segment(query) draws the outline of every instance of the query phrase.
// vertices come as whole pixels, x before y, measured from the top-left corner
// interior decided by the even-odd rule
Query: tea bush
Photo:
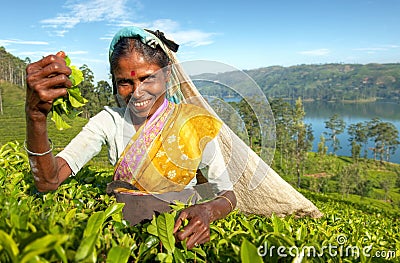
[[[47,193],[38,193],[34,186],[27,156],[18,142],[9,142],[0,148],[0,262],[200,262],[373,262],[388,261],[399,262],[400,254],[400,239],[399,214],[386,209],[346,202],[326,195],[303,191],[302,193],[317,205],[325,215],[320,219],[287,217],[281,218],[275,216],[267,217],[256,215],[246,215],[235,210],[224,219],[211,223],[211,241],[188,251],[184,243],[175,242],[172,232],[175,217],[185,205],[179,203],[174,206],[172,212],[162,214],[145,223],[131,227],[122,217],[123,204],[117,203],[114,197],[105,193],[106,184],[112,180],[112,170],[87,166],[75,176],[70,178],[60,186],[58,190]]]

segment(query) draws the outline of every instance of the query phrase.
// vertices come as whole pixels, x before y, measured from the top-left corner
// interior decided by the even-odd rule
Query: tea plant
[[[325,213],[320,219],[287,217],[281,218],[276,216],[266,217],[234,211],[225,218],[211,223],[211,241],[188,251],[184,242],[177,242],[172,232],[176,215],[186,206],[177,202],[170,213],[163,213],[144,223],[131,227],[122,217],[123,204],[117,203],[114,197],[105,193],[106,184],[112,180],[112,170],[103,170],[87,166],[75,176],[71,177],[55,191],[47,193],[38,193],[34,187],[27,157],[17,142],[10,142],[0,147],[0,262],[194,262],[379,262],[388,261],[399,262],[400,252],[400,239],[399,214],[381,208],[360,206],[324,195],[306,191],[302,193],[311,200]]]

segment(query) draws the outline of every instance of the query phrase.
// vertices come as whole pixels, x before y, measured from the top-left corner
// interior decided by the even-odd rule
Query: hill
[[[400,64],[323,64],[319,65],[300,65],[288,67],[274,66],[242,71],[254,80],[266,95],[268,97],[276,98],[293,99],[300,97],[304,100],[312,100],[335,101],[339,100],[362,101],[373,101],[377,99],[386,99],[399,100],[400,92]],[[204,74],[191,76],[194,78],[204,79],[221,82],[234,90],[241,89],[245,89],[249,84],[248,79],[243,78],[243,74],[238,71],[233,71],[215,74]],[[230,89],[216,91],[206,87],[202,90],[207,94],[217,96],[236,96]]]

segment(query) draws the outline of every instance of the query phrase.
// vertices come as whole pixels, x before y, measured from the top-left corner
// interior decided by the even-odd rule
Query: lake
[[[320,140],[320,136],[324,132],[328,132],[329,130],[325,128],[325,121],[328,121],[331,116],[336,113],[340,115],[346,123],[346,128],[343,134],[338,136],[342,149],[337,151],[337,155],[351,156],[351,148],[348,139],[347,127],[351,124],[360,122],[369,121],[376,117],[384,121],[393,123],[400,132],[400,104],[396,102],[386,102],[358,103],[337,103],[321,102],[303,102],[304,107],[306,114],[305,119],[305,123],[313,125],[312,126],[314,136],[313,151],[317,151],[317,146]],[[391,157],[390,161],[396,163],[400,163],[400,149],[397,149],[396,153]],[[373,154],[369,151],[369,158],[373,158]],[[330,147],[330,141],[325,145]],[[328,151],[331,152],[331,146]]]
[[[338,136],[342,148],[335,153],[338,155],[347,156],[351,156],[351,147],[349,141],[348,142],[349,137],[347,129],[351,124],[368,121],[377,118],[385,122],[391,122],[397,129],[400,133],[400,103],[388,101],[380,101],[365,103],[326,102],[318,101],[310,102],[304,101],[303,104],[306,115],[305,118],[305,123],[313,125],[312,127],[314,138],[312,151],[316,152],[320,141],[320,137],[325,132],[329,132],[329,130],[325,128],[325,121],[328,121],[333,114],[338,114],[345,121],[346,125],[345,131]],[[400,144],[398,149],[397,149],[394,155],[392,155],[389,161],[396,163],[400,163]],[[228,102],[239,102],[242,98],[234,96],[229,98],[223,98],[223,101]],[[326,145],[328,148],[328,153],[332,151],[331,142],[327,140]],[[368,158],[373,158],[373,153],[369,149],[368,154]],[[372,141],[367,147],[373,146]],[[364,151],[363,147],[361,154],[363,157]]]

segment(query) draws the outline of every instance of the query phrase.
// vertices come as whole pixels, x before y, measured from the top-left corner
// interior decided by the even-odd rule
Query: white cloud
[[[63,36],[70,29],[74,28],[77,24],[104,21],[113,21],[126,18],[126,16],[131,15],[131,9],[127,7],[127,0],[88,0],[84,1],[70,0],[63,7],[68,10],[63,13],[59,13],[56,17],[47,19],[40,21],[45,28],[50,28],[54,29],[54,33],[59,36]]]
[[[179,31],[175,32],[172,34],[177,43],[179,43],[182,45],[186,45],[195,47],[200,46],[208,45],[213,43],[211,37],[216,34],[204,32],[197,30],[189,30],[187,31]]]
[[[0,39],[0,46],[6,46],[12,44],[32,45],[47,45],[50,43],[43,41],[29,41],[25,40],[11,39]]]
[[[166,36],[181,45],[185,45],[195,47],[213,43],[211,38],[215,33],[204,32],[200,30],[183,30],[178,22],[170,19],[160,19],[148,22],[132,22],[126,19],[132,16],[133,10],[128,7],[127,0],[86,0],[82,1],[76,0],[68,0],[64,6],[65,12],[57,14],[56,17],[51,18],[40,21],[42,27],[51,29],[51,34],[62,37],[71,29],[80,23],[86,23],[106,21],[111,25],[118,27],[123,27],[133,25],[144,28],[157,29],[164,32]],[[136,9],[140,9],[141,5],[137,0],[134,5]],[[110,40],[112,35],[101,38],[104,40]]]
[[[117,26],[119,27],[132,26],[137,26],[143,28],[147,28],[153,30],[159,30],[163,32],[166,37],[174,41],[180,45],[185,45],[193,47],[208,45],[213,43],[212,36],[216,35],[216,33],[206,32],[194,29],[190,30],[186,30],[181,28],[180,24],[176,21],[169,19],[161,19],[150,22],[146,22],[138,23],[127,21],[120,21]],[[108,40],[112,39],[112,36],[107,36],[102,39]]]
[[[379,47],[370,47],[368,48],[357,48],[353,50],[358,51],[365,51],[369,52],[378,51],[383,51],[388,50],[387,48]]]
[[[194,30],[186,30],[182,29],[179,23],[170,19],[161,19],[152,22],[149,28],[158,29],[164,32],[167,38],[169,38],[181,45],[185,45],[194,47],[212,44],[213,42],[211,38],[216,33],[205,32],[198,30],[192,29]]]
[[[323,48],[321,49],[317,49],[313,50],[303,51],[299,52],[299,54],[312,56],[325,56],[329,54],[331,50]]]
[[[356,51],[363,51],[370,52],[383,51],[387,51],[391,49],[396,49],[400,47],[399,45],[381,45],[383,46],[373,47],[359,48],[353,49]]]

